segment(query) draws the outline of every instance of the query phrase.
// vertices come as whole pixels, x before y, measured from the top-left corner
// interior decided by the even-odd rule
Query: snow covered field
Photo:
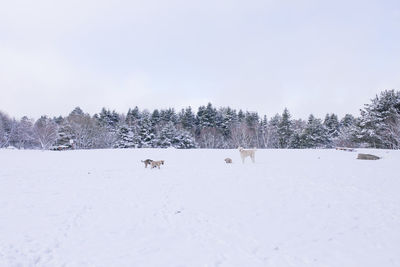
[[[163,266],[205,266],[248,267],[263,266],[279,267],[326,266],[337,267],[400,266],[400,151],[362,150],[384,157],[377,161],[356,161],[357,153],[332,150],[257,150],[255,165],[248,159],[242,164],[237,150],[220,150],[128,149],[123,150],[55,151],[34,151],[0,150],[0,266]],[[166,164],[159,169],[145,169],[141,159],[164,159]],[[235,163],[228,165],[222,160],[230,156]]]

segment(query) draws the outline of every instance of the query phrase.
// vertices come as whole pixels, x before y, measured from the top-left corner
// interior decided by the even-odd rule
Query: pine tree
[[[107,128],[110,131],[115,132],[118,127],[118,126],[120,119],[118,113],[117,113],[114,111],[111,112],[111,111],[104,108],[102,108],[102,110],[98,116],[99,121],[102,126]],[[74,113],[75,109],[70,115]]]
[[[303,132],[306,127],[306,122],[300,119],[296,120],[293,120],[292,123],[293,133],[291,139],[291,141],[289,147],[292,148],[296,149],[303,148],[305,147],[304,142],[302,135]]]
[[[183,128],[187,130],[191,131],[195,128],[196,120],[195,114],[192,111],[191,107],[189,105],[189,107],[183,110],[183,108],[179,116],[179,120]]]
[[[179,130],[177,134],[174,139],[174,147],[181,149],[185,149],[196,148],[197,146],[193,136],[187,131],[183,130]]]
[[[238,122],[242,122],[245,118],[245,113],[240,109],[238,113]]]
[[[158,109],[156,109],[152,112],[151,119],[152,125],[153,127],[157,127],[160,123],[161,121],[161,117],[160,113]]]
[[[138,135],[136,138],[135,143],[137,143],[139,148],[144,148],[153,147],[154,145],[155,139],[154,141],[155,137],[154,129],[152,125],[151,118],[150,114],[147,112],[142,112],[141,120],[139,122],[138,131]]]
[[[119,148],[134,148],[135,146],[135,142],[134,135],[130,128],[126,125],[122,125],[121,127],[120,125],[117,135],[117,140],[115,145],[114,146],[114,147]]]
[[[279,140],[278,129],[281,119],[281,115],[277,114],[276,115],[272,117],[268,124],[268,129],[266,139],[266,148],[279,148],[280,146]]]
[[[340,121],[340,129],[344,127],[349,127],[354,125],[355,121],[355,120],[354,116],[350,114],[346,114]]]
[[[126,122],[128,126],[136,126],[141,118],[141,115],[138,107],[137,106],[133,109],[129,109],[127,114],[126,117],[125,122]]]
[[[66,119],[61,117],[56,118],[56,122],[58,126],[58,135],[56,140],[55,145],[60,146],[70,146],[70,140],[72,140],[76,137],[73,136],[72,130]]]
[[[373,99],[372,99],[370,104],[366,104],[364,109],[361,112],[358,137],[360,141],[369,144],[369,146],[379,148],[396,148],[400,147],[400,141],[397,136],[398,129],[400,124],[399,120],[400,114],[400,91],[388,90],[382,92]]]
[[[208,103],[207,107],[202,106],[200,107],[199,108],[197,115],[197,121],[200,128],[213,127],[217,126],[216,125],[217,110],[213,107],[211,103]]]
[[[340,126],[339,121],[337,115],[333,114],[326,114],[323,124],[326,130],[326,132],[328,140],[327,147],[333,147],[335,142],[335,140],[338,136],[339,134]]]
[[[165,148],[172,147],[182,149],[194,148],[197,147],[193,136],[187,131],[182,129],[180,130],[175,127],[173,123],[174,122],[168,122],[162,129],[157,137],[156,142],[156,146],[161,148]]]
[[[200,147],[205,148],[217,148],[223,146],[223,138],[221,132],[220,125],[222,122],[222,117],[212,105],[211,103],[208,103],[207,107],[201,106],[199,107],[196,118],[196,137]]]
[[[278,126],[277,132],[279,140],[279,147],[282,148],[289,148],[289,147],[293,133],[291,118],[291,116],[287,108],[285,108]]]
[[[358,145],[356,141],[357,130],[356,125],[356,119],[351,114],[347,114],[340,120],[339,127],[339,133],[334,143],[335,146],[344,147],[354,147]]]
[[[161,121],[162,127],[170,122],[171,122],[175,125],[177,123],[178,119],[178,117],[174,109],[172,108],[170,108],[166,110],[161,110],[160,113]]]
[[[258,113],[254,112],[246,112],[245,118],[246,126],[245,126],[250,140],[248,144],[249,147],[259,147],[259,138],[258,133],[259,133],[258,129],[259,125],[259,118]]]
[[[320,119],[315,118],[312,114],[311,114],[308,119],[307,124],[302,134],[302,140],[304,147],[309,148],[321,148],[326,147],[326,146],[328,142],[328,138],[326,132],[326,130],[323,125]]]
[[[232,132],[231,131],[233,126],[238,124],[238,118],[235,110],[230,109],[232,108],[226,107],[228,108],[224,108],[220,109],[219,113],[221,114],[222,120],[221,118],[220,128],[223,136],[226,141],[227,142],[231,137]]]
[[[162,129],[157,139],[157,147],[166,148],[173,146],[173,145],[175,141],[176,129],[173,123],[174,122],[168,122]]]

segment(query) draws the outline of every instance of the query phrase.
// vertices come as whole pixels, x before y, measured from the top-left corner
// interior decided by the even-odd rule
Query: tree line
[[[269,118],[260,115],[256,112],[237,110],[227,107],[216,108],[210,103],[204,106],[200,106],[196,112],[190,106],[177,112],[173,108],[149,111],[141,110],[137,107],[128,110],[127,114],[121,114],[105,108],[93,116],[85,112],[77,106],[66,118],[61,116],[52,118],[43,115],[36,121],[25,116],[17,120],[0,111],[0,148],[12,146],[21,149],[49,149],[62,146],[69,147],[72,143],[74,148],[79,149],[112,148],[165,148],[169,147],[182,148],[235,148],[239,146],[246,147],[269,148],[331,148],[339,146],[354,147],[364,147],[400,149],[400,92],[393,90],[384,90],[361,109],[358,117],[348,114],[339,119],[335,113],[326,114],[324,119],[318,118],[311,114],[307,120],[299,119],[293,119],[288,109],[284,109],[282,113]]]

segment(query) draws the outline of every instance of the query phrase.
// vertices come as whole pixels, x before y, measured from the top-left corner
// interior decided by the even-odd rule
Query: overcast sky
[[[210,102],[215,106],[227,106],[258,112],[269,117],[288,108],[294,118],[307,118],[310,112],[321,118],[326,113],[334,112],[342,116],[346,113],[359,114],[359,109],[379,92],[385,89],[400,89],[400,1],[369,0],[338,0],[334,1],[308,0],[248,0],[244,1],[212,0],[191,1],[185,0],[109,0],[72,0],[66,1],[44,0],[0,1],[0,110],[18,118],[24,115],[35,118],[45,114],[52,116],[68,114],[77,105],[90,114],[98,113],[103,106],[124,113],[131,107],[137,106],[148,109],[172,107],[179,109],[190,105],[195,108]]]

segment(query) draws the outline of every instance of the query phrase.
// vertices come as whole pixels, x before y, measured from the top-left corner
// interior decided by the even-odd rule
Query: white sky
[[[359,114],[359,109],[379,92],[385,89],[400,89],[400,2],[380,0],[373,1],[261,0],[234,1],[222,0],[181,1],[77,0],[62,1],[46,0],[0,0],[0,110],[18,118],[24,115],[36,118],[41,115],[67,115],[76,105],[91,114],[99,112],[103,106],[121,112],[127,112],[128,108],[136,106],[149,109],[172,107],[178,109],[191,105],[194,109],[211,101],[215,107],[223,106],[259,112],[270,117],[287,107],[294,117],[306,119],[310,113],[322,118],[328,111],[342,116],[346,113]]]

